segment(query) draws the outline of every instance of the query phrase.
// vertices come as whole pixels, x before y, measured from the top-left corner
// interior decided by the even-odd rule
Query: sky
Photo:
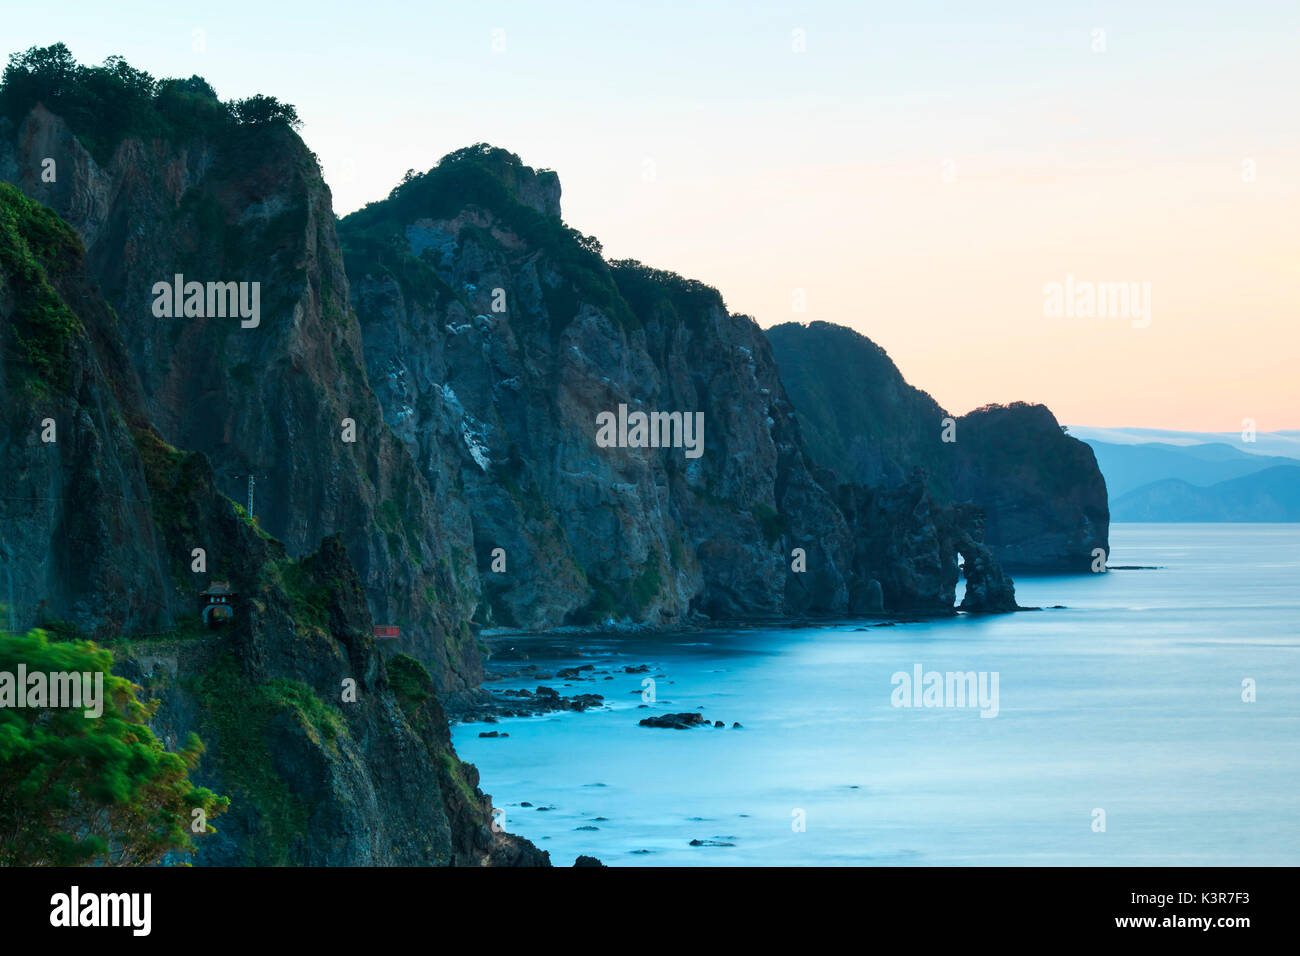
[[[465,2],[136,2],[106,7],[100,0],[34,4],[0,0],[0,52],[63,41],[83,63],[118,54],[156,76],[204,75],[224,99],[266,93],[296,105],[341,215],[385,196],[406,169],[428,170],[444,153],[487,141],[561,177],[565,221],[602,241],[607,257],[638,259],[717,286],[731,310],[751,315],[762,325],[823,320],[853,327],[885,348],[909,380],[956,414],[993,401],[1047,403],[1063,423],[1218,431],[1300,428],[1300,2],[951,3]],[[1052,307],[1053,285],[1081,297],[1101,283],[1133,283],[1128,311]]]

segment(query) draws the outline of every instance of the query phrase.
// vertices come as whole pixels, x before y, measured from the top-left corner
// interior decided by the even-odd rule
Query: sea
[[[1103,574],[1016,577],[1018,602],[1041,610],[908,621],[846,620],[808,626],[718,629],[676,634],[624,632],[496,636],[489,642],[503,657],[524,658],[547,675],[566,667],[593,665],[580,679],[497,678],[490,688],[551,686],[564,695],[599,693],[607,702],[599,709],[455,725],[456,751],[477,766],[501,827],[531,839],[560,866],[588,854],[611,866],[909,865],[1300,865],[1300,524],[1118,524],[1111,527],[1109,567]],[[639,726],[643,717],[698,712],[710,723],[684,730]]]

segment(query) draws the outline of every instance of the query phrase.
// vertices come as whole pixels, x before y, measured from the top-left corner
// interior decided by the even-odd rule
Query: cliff
[[[909,385],[883,349],[853,330],[823,322],[785,323],[766,331],[804,432],[811,457],[845,481],[889,488],[905,483],[914,467],[922,468],[936,500],[944,504],[976,504],[984,510],[985,539],[995,559],[1010,569],[1089,571],[1095,547],[1108,550],[1109,514],[1105,483],[1090,447],[1065,434],[1050,411],[1042,405],[986,406],[962,416],[952,416],[926,393]],[[943,420],[952,417],[954,427],[945,430]]]
[[[116,309],[126,356],[122,374],[139,393],[143,414],[174,447],[203,452],[214,464],[216,487],[242,500],[247,474],[257,475],[257,522],[297,557],[339,533],[359,574],[373,619],[401,627],[400,649],[427,663],[443,693],[465,694],[480,677],[479,647],[465,622],[532,628],[617,621],[667,627],[690,621],[840,614],[860,605],[849,597],[880,579],[859,580],[856,536],[836,502],[835,481],[816,475],[766,338],[750,318],[729,313],[716,289],[630,261],[605,262],[598,242],[563,225],[558,176],[526,167],[514,154],[482,145],[461,150],[343,222],[346,269],[318,165],[294,132],[290,107],[221,103],[201,79],[156,82],[120,63],[95,83],[117,85],[116,127],[70,93],[68,82],[37,81],[75,121],[54,114],[12,77],[0,94],[0,175],[65,215],[84,238],[91,273]],[[211,315],[212,287],[260,290],[260,314]],[[654,448],[627,441],[626,417],[676,415]],[[922,590],[931,611],[952,610],[938,577]],[[131,625],[170,627],[174,612],[164,602]],[[622,430],[614,444],[597,440],[599,419],[617,414]],[[90,633],[116,622],[78,619]],[[896,556],[904,564],[930,561],[919,553]]]
[[[119,333],[120,324],[89,274],[80,237],[48,210],[0,183],[0,415],[5,425],[0,490],[0,534],[11,630],[43,623],[57,637],[94,636],[114,650],[117,668],[161,703],[151,724],[172,749],[196,730],[209,746],[194,779],[232,797],[218,834],[199,841],[197,862],[279,864],[543,864],[547,858],[524,840],[490,830],[490,802],[477,787],[477,773],[456,758],[432,680],[416,660],[399,656],[386,663],[376,649],[363,589],[339,538],[326,538],[319,552],[297,560],[218,490],[207,457],[168,446],[149,424]],[[196,593],[219,575],[238,596],[231,622],[212,631],[201,622]],[[205,569],[195,571],[195,547],[204,549]]]
[[[487,145],[462,149],[337,225],[318,164],[294,131],[293,109],[266,98],[223,105],[202,79],[157,82],[122,63],[86,70],[55,47],[10,67],[0,88],[0,324],[6,469],[0,477],[0,548],[10,627],[93,638],[114,648],[119,668],[161,703],[153,724],[170,747],[194,730],[210,745],[197,779],[233,800],[218,837],[203,841],[199,862],[274,864],[543,863],[537,848],[487,827],[490,803],[452,749],[442,702],[463,703],[481,677],[480,648],[469,623],[541,628],[563,624],[674,627],[687,623],[890,612],[952,613],[960,553],[965,559],[968,610],[1013,610],[1015,590],[984,543],[984,513],[940,499],[919,474],[890,489],[846,483],[813,462],[766,336],[751,318],[730,313],[716,289],[630,260],[606,262],[598,243],[562,223],[559,178]],[[235,591],[234,618],[213,631],[199,618],[198,593],[218,579]],[[380,654],[373,625],[397,625],[402,635]],[[258,476],[254,515],[240,507],[249,474]]]
[[[468,504],[486,603],[481,622],[528,628],[621,621],[668,627],[689,620],[840,614],[864,606],[850,595],[871,585],[857,579],[854,535],[834,499],[834,488],[815,477],[770,347],[753,319],[730,313],[716,289],[636,262],[603,260],[598,242],[565,226],[559,215],[559,182],[551,171],[536,172],[506,151],[480,144],[452,154],[339,224],[355,308],[361,322],[365,362],[390,426],[412,451],[431,487],[461,494]],[[704,427],[698,455],[683,447],[604,447],[598,439],[600,415],[698,414]],[[953,551],[924,572],[929,585],[907,596],[909,609],[952,610]],[[891,590],[874,610],[896,609]],[[900,543],[904,564],[916,558]]]
[[[329,195],[313,156],[286,123],[242,124],[227,120],[147,138],[125,135],[114,144],[98,141],[99,160],[83,140],[84,134],[38,103],[18,121],[0,121],[0,176],[51,208],[75,228],[85,242],[87,267],[118,316],[117,327],[143,400],[142,412],[170,445],[208,455],[221,490],[242,502],[249,474],[257,475],[254,507],[260,524],[295,556],[309,552],[327,535],[341,534],[359,574],[375,621],[401,627],[401,649],[426,662],[445,692],[471,688],[481,676],[480,650],[463,623],[473,615],[479,588],[466,515],[460,501],[434,496],[403,446],[385,425],[363,364],[360,331],[351,308]],[[255,322],[235,316],[158,316],[155,283],[172,283],[178,274],[188,283],[257,283],[260,310]],[[151,624],[169,624],[170,609],[157,607]],[[56,179],[46,182],[45,159],[54,159]]]

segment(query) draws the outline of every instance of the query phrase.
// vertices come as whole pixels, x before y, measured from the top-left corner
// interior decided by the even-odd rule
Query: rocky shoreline
[[[674,685],[663,663],[636,657],[616,647],[626,632],[583,628],[555,628],[544,632],[482,631],[478,636],[487,648],[483,682],[471,691],[449,699],[445,708],[452,725],[474,723],[496,724],[503,719],[606,709],[626,696],[643,696],[636,710],[666,709],[673,702],[645,693],[646,679],[663,687]],[[829,622],[808,619],[799,621],[747,622],[688,629],[635,629],[648,638],[695,637],[708,633],[762,630],[773,625],[790,630],[852,624],[848,621]],[[743,724],[733,719],[726,721],[693,713],[665,713],[637,719],[645,727],[704,727],[740,729]],[[860,631],[911,624],[968,613],[954,611],[952,615],[934,613],[877,621],[864,621],[852,629]],[[484,729],[477,736],[488,738],[508,738],[510,733]],[[618,684],[620,678],[635,678],[638,684],[630,690]],[[607,647],[600,637],[614,638]],[[1040,610],[1026,607],[1017,610]]]
[[[614,700],[624,694],[645,696],[643,680],[672,685],[664,668],[653,662],[622,663],[622,653],[589,646],[567,647],[562,635],[552,633],[529,635],[530,645],[526,650],[517,639],[526,635],[510,634],[484,637],[490,649],[483,682],[473,694],[460,696],[447,711],[452,724],[478,722],[493,724],[504,718],[529,717],[567,711],[579,712],[608,708]],[[615,683],[621,678],[635,678],[637,687],[629,691]],[[653,709],[654,705],[666,703],[651,696],[637,709]],[[509,736],[502,732],[482,731],[479,736]],[[547,662],[546,667],[531,661],[534,655]],[[598,657],[594,663],[582,660],[588,657]],[[589,690],[576,685],[589,684]]]

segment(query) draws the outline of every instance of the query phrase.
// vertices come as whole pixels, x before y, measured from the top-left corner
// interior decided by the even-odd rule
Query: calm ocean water
[[[1300,525],[1128,525],[1112,526],[1110,565],[1149,565],[1158,569],[1017,579],[1019,603],[1064,609],[864,628],[866,621],[803,629],[747,630],[673,636],[590,635],[510,639],[515,646],[539,646],[531,661],[546,669],[587,662],[601,671],[648,663],[658,702],[640,710],[641,673],[579,681],[507,679],[503,687],[554,686],[564,694],[601,693],[613,704],[608,710],[457,725],[453,732],[460,756],[476,764],[506,827],[535,841],[561,866],[586,853],[610,865],[993,864],[1294,865],[1300,863]],[[904,708],[891,706],[892,674],[927,670],[997,672],[999,713],[990,720],[973,708]],[[728,726],[681,731],[638,727],[642,716],[698,709]],[[1256,703],[1241,700],[1246,677],[1256,681]],[[1092,829],[1096,809],[1105,810],[1105,833]],[[509,738],[480,739],[484,729],[508,732]],[[693,839],[734,845],[690,846]]]

